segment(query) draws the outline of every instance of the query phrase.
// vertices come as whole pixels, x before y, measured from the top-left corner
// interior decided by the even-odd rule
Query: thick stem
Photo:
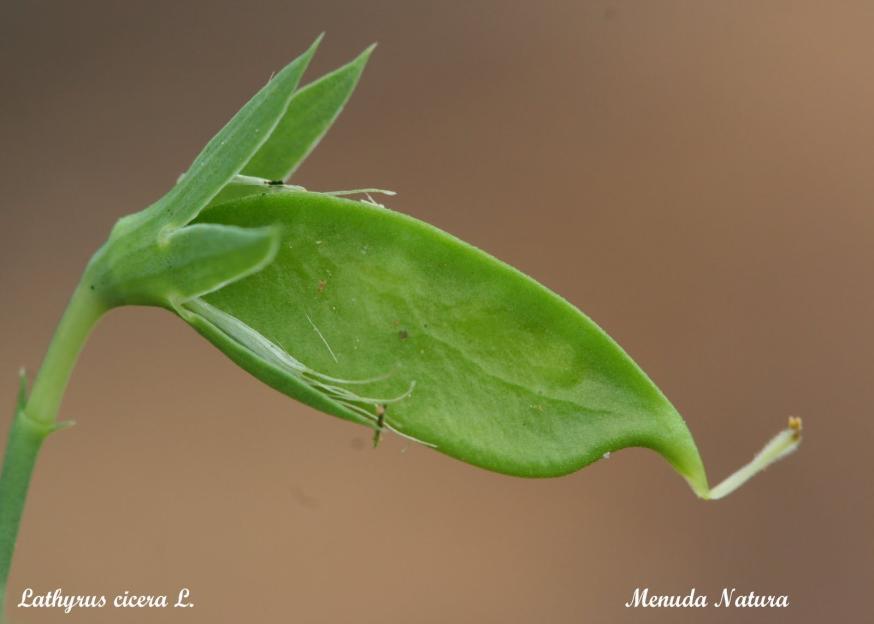
[[[88,282],[84,279],[75,292],[56,330],[28,400],[19,403],[9,434],[0,482],[0,621],[3,621],[7,580],[26,497],[38,452],[45,437],[58,428],[56,419],[62,398],[77,358],[91,330],[107,308],[93,293]]]
[[[0,484],[0,609],[5,609],[6,587],[13,553],[26,497],[37,455],[44,439],[52,429],[30,419],[24,411],[17,411],[9,434]],[[4,621],[5,610],[0,610],[0,621]]]
[[[92,291],[88,282],[86,277],[77,288],[57,328],[42,365],[36,378],[27,405],[27,413],[33,420],[48,425],[54,425],[60,404],[74,366],[81,350],[95,324],[108,308]]]

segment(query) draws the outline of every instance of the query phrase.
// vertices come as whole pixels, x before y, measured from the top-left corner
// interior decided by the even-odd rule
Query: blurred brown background
[[[45,2],[9,0],[0,5],[0,373],[0,394],[11,417],[18,366],[37,367],[58,317],[89,255],[119,216],[143,207],[168,189],[203,144],[261,84],[324,29],[328,34],[309,77],[343,63],[372,41],[381,43],[348,110],[295,179],[314,190],[382,186],[400,192],[388,205],[433,223],[520,267],[587,311],[627,349],[685,414],[714,482],[746,460],[793,414],[804,416],[807,436],[801,451],[723,502],[701,503],[657,455],[630,449],[571,477],[533,482],[486,473],[394,437],[373,452],[366,430],[301,407],[246,376],[181,322],[160,310],[124,309],[105,318],[83,354],[61,413],[79,425],[48,440],[37,468],[11,579],[11,605],[25,587],[87,594],[168,593],[191,587],[194,610],[16,611],[19,622],[324,622],[389,623],[774,622],[869,621],[874,559],[871,473],[874,220],[874,7],[871,3],[521,2]],[[632,610],[623,606],[638,585],[659,593],[718,592],[723,588],[790,595],[790,610]]]

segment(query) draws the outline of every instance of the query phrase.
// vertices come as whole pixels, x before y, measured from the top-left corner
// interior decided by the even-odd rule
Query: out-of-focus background
[[[807,437],[800,452],[722,502],[700,503],[658,455],[633,448],[564,479],[531,481],[490,474],[391,436],[374,452],[366,430],[296,404],[241,372],[179,320],[158,309],[122,309],[104,319],[83,354],[61,412],[78,426],[48,439],[36,471],[11,578],[10,604],[28,587],[82,594],[170,594],[189,586],[194,610],[14,610],[15,622],[339,622],[374,623],[789,622],[866,622],[874,583],[871,479],[874,220],[874,7],[870,3],[520,2],[12,2],[0,4],[0,390],[3,437],[12,413],[19,365],[35,371],[76,278],[118,217],[147,205],[170,187],[204,143],[269,76],[326,30],[310,78],[343,63],[374,40],[380,44],[345,114],[294,179],[320,190],[381,186],[399,191],[387,205],[437,225],[531,274],[586,311],[628,350],[685,415],[714,482],[743,463],[793,414],[804,417]],[[790,595],[789,610],[636,610],[623,607],[637,586],[659,593],[738,591]]]

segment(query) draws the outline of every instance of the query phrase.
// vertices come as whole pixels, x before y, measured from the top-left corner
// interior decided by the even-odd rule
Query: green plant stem
[[[43,441],[51,433],[59,428],[56,419],[62,398],[78,356],[92,329],[107,308],[92,291],[87,279],[83,280],[74,293],[53,337],[29,398],[20,400],[9,434],[0,481],[0,621],[3,621],[7,581],[22,514],[36,459]]]

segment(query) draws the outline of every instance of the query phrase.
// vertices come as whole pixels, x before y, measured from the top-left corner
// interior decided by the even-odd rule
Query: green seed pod
[[[319,410],[375,429],[375,442],[385,428],[482,468],[519,476],[542,477],[565,475],[620,449],[636,445],[659,452],[702,498],[723,496],[759,470],[795,448],[800,440],[797,426],[778,436],[752,463],[711,492],[696,445],[684,421],[661,392],[617,344],[578,309],[527,276],[442,231],[368,200],[354,201],[337,196],[350,193],[315,193],[283,183],[324,135],[348,100],[372,51],[297,91],[297,84],[319,41],[265,86],[206,147],[171,191],[147,210],[121,220],[86,272],[98,296],[109,305],[135,304],[158,305],[174,311],[243,368],[276,389]]]

